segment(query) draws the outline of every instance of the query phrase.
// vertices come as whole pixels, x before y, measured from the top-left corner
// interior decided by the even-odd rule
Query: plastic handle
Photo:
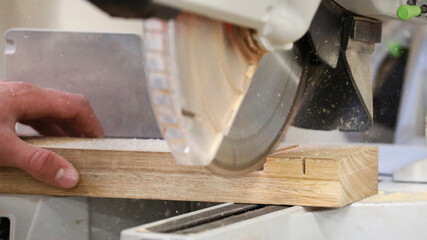
[[[403,5],[398,8],[397,13],[398,18],[402,20],[408,20],[421,14],[421,8],[418,6]]]

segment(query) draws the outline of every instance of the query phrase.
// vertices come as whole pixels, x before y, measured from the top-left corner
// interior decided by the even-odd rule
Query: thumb
[[[72,164],[57,154],[53,152],[43,149],[41,149],[26,143],[17,137],[15,136],[12,141],[9,141],[8,154],[2,155],[8,158],[5,162],[9,166],[21,168],[38,180],[46,184],[62,188],[71,188],[77,185],[79,178],[79,174]]]

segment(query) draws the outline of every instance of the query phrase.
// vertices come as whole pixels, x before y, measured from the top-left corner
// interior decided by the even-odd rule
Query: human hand
[[[24,142],[16,134],[14,125],[18,122],[29,125],[43,135],[56,136],[87,137],[103,137],[103,128],[95,115],[86,98],[82,95],[68,93],[51,89],[43,89],[27,83],[10,82],[0,81],[0,166],[5,166],[16,167],[24,170],[40,181],[50,185],[62,188],[70,188],[75,186],[79,180],[79,174],[72,164],[57,154],[47,150],[38,148]]]

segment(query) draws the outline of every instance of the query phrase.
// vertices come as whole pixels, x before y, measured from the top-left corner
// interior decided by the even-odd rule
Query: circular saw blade
[[[252,171],[261,169],[265,161],[265,156],[276,148],[274,147],[279,143],[287,128],[292,123],[292,109],[299,94],[299,86],[302,73],[302,69],[298,50],[294,49],[289,51],[271,52],[264,56],[253,78],[247,93],[240,107],[229,133],[224,137],[216,156],[210,167],[216,172],[222,175],[234,176],[244,174]]]
[[[209,165],[216,172],[229,175],[250,171],[264,162],[263,156],[272,149],[289,121],[289,116],[296,94],[301,72],[296,51],[276,52],[267,54],[253,41],[252,30],[238,27],[207,18],[183,12],[174,20],[149,20],[144,23],[145,66],[152,102],[159,126],[170,147],[172,153],[179,163],[189,165]]]

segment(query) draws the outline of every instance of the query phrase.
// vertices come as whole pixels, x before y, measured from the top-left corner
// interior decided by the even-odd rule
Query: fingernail
[[[79,175],[77,171],[75,169],[69,168],[62,168],[57,171],[55,178],[56,183],[60,186],[64,188],[69,188],[73,187],[77,184],[79,179]]]

